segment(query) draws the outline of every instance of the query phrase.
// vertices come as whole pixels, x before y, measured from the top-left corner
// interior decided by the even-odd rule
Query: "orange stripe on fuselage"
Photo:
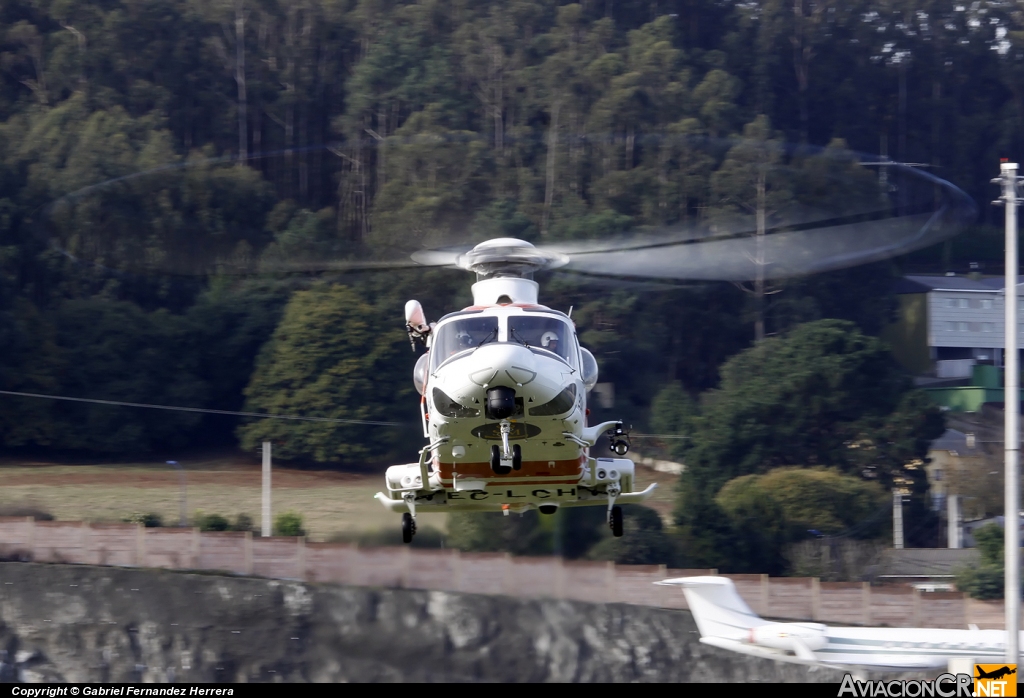
[[[523,461],[520,470],[514,471],[506,476],[496,476],[488,462],[461,462],[456,464],[440,462],[436,463],[441,479],[450,480],[453,475],[453,471],[457,473],[459,478],[477,477],[489,479],[505,477],[515,478],[536,477],[578,477],[581,471],[581,461],[576,459],[553,461]]]
[[[568,485],[573,486],[581,484],[578,477],[574,478],[564,479],[560,478],[556,479],[513,481],[501,479],[493,479],[496,477],[501,477],[492,475],[486,482],[486,487],[508,487],[531,486],[537,485],[546,486]],[[444,488],[451,489],[454,487],[454,482],[441,480],[441,483]],[[581,483],[585,485],[588,483]]]

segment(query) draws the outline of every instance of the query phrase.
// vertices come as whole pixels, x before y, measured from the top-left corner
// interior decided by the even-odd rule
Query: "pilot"
[[[467,331],[463,330],[457,334],[457,347],[453,353],[453,354],[459,352],[472,348],[474,343],[470,334]]]
[[[541,340],[541,346],[546,349],[560,355],[559,348],[559,337],[557,333],[553,331],[548,331],[543,334]]]

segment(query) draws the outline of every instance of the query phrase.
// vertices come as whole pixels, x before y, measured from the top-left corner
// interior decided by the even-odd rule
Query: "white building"
[[[899,360],[916,373],[927,373],[946,378],[970,377],[973,365],[980,362],[1001,365],[1004,342],[1004,281],[1002,277],[988,278],[957,276],[915,276],[906,277],[899,282],[896,291],[900,298],[900,319],[885,332]],[[1024,285],[1018,285],[1018,343],[1024,345]]]

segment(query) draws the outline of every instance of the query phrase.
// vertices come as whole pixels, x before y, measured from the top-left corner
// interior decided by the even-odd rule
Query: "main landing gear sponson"
[[[614,537],[621,537],[623,534],[623,517],[621,507],[615,505],[611,510],[609,516],[609,525],[612,531]]]
[[[416,525],[415,521],[410,513],[404,513],[402,517],[402,529],[403,543],[410,544],[416,532]]]

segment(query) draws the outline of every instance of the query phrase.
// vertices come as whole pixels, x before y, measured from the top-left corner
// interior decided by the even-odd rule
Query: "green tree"
[[[393,406],[413,393],[409,380],[396,380],[399,350],[407,341],[399,329],[381,333],[378,310],[346,286],[319,284],[293,295],[274,334],[261,351],[256,367],[246,391],[245,411],[359,421],[393,421],[396,415]],[[308,460],[320,462],[358,461],[387,452],[392,446],[379,429],[368,435],[365,425],[324,422],[271,420],[267,419],[240,426],[238,434],[243,447],[251,450],[264,440],[276,442],[275,456],[285,460]]]
[[[741,476],[726,483],[716,496],[716,501],[728,516],[736,532],[738,544],[745,552],[738,557],[752,570],[760,569],[773,574],[783,574],[787,565],[784,552],[786,546],[812,536],[844,535],[856,539],[871,539],[883,533],[888,522],[889,496],[878,484],[832,470],[819,468],[778,468],[761,475]]]
[[[725,548],[730,535],[712,515],[707,500],[715,498],[725,482],[741,475],[760,474],[785,465],[833,466],[845,473],[874,480],[884,488],[901,487],[911,489],[911,505],[922,522],[921,531],[933,530],[923,465],[929,442],[942,434],[945,422],[940,412],[923,397],[896,366],[886,347],[877,339],[863,335],[851,322],[825,320],[799,326],[785,336],[771,337],[727,361],[721,368],[722,386],[702,396],[701,414],[692,420],[692,441],[686,453],[687,470],[682,474],[675,516],[701,561],[714,560],[713,550]],[[924,538],[910,544],[928,543]]]
[[[0,390],[46,394],[57,388],[63,364],[56,341],[56,332],[52,323],[26,298],[12,298],[10,309],[5,309],[0,300],[0,342],[5,348],[0,359]],[[0,401],[0,443],[12,448],[29,444],[48,446],[54,439],[51,404],[38,399],[4,396]],[[0,299],[4,295],[0,289]]]
[[[807,468],[775,468],[765,474],[742,476],[730,481],[719,492],[715,500],[728,512],[736,511],[746,499],[769,499],[777,504],[786,525],[785,536],[789,541],[804,536],[810,529],[823,535],[848,534],[855,538],[872,538],[884,532],[884,522],[878,512],[887,513],[890,502],[889,494],[876,483],[823,467]]]
[[[768,262],[765,249],[765,237],[769,228],[787,223],[794,207],[792,176],[783,161],[782,141],[773,132],[770,121],[764,114],[744,127],[743,139],[729,150],[725,160],[712,176],[711,183],[712,198],[711,217],[713,227],[726,234],[751,230],[755,233],[752,260],[755,265],[755,277],[750,287],[740,286],[752,294],[754,305],[755,342],[765,338],[765,295],[775,292],[766,280]]]
[[[175,406],[202,406],[208,399],[207,385],[198,375],[196,354],[185,350],[190,341],[181,318],[162,309],[148,314],[133,303],[95,298],[88,300],[71,300],[61,303],[52,315],[56,333],[55,341],[63,367],[54,394],[95,399]],[[199,414],[69,402],[50,402],[47,407],[52,428],[48,443],[65,450],[107,453],[145,453],[159,447],[181,447],[189,443],[193,431],[200,423]]]
[[[184,353],[198,357],[197,374],[209,386],[207,407],[220,410],[241,411],[245,398],[243,392],[253,373],[257,356],[278,325],[291,291],[286,285],[266,280],[234,280],[229,277],[219,277],[210,280],[207,288],[184,313],[183,321],[186,334]],[[218,415],[204,415],[201,430],[204,443],[235,443],[234,432],[241,418]]]
[[[959,568],[956,574],[956,585],[958,590],[978,599],[1004,599],[1005,580],[1004,563],[1004,529],[995,523],[978,528],[974,534],[981,559],[979,565]]]
[[[722,386],[702,396],[702,410],[697,420],[688,465],[707,473],[719,484],[733,477],[791,464],[833,465],[849,473],[863,473],[887,487],[919,468],[929,442],[943,433],[944,420],[938,409],[930,405],[899,368],[881,340],[863,334],[849,321],[823,320],[802,325],[783,336],[770,338],[726,361],[721,368]]]
[[[739,482],[733,480],[725,486],[716,498],[716,503],[724,514],[732,533],[734,557],[721,567],[741,572],[759,572],[778,576],[784,572],[784,561],[781,553],[786,540],[787,529],[784,507],[777,499],[750,482]]]
[[[474,132],[452,129],[445,124],[446,118],[441,104],[431,103],[426,108],[411,115],[402,126],[378,146],[388,157],[388,181],[382,185],[374,204],[375,228],[371,241],[377,249],[393,252],[441,242],[444,234],[457,224],[466,224],[465,212],[479,208],[486,199],[489,162],[487,143]]]

